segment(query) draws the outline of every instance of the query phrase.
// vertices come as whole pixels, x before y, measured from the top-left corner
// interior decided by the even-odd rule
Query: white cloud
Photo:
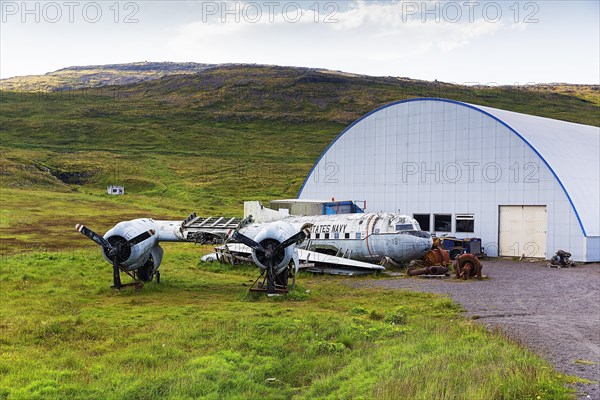
[[[465,16],[459,21],[448,19],[439,2],[430,3],[439,8],[429,8],[430,14],[422,14],[402,1],[370,2],[360,0],[348,4],[345,9],[321,8],[317,10],[308,8],[298,10],[295,3],[282,3],[278,6],[265,7],[265,3],[252,2],[248,3],[234,2],[204,10],[201,20],[181,26],[170,42],[172,51],[202,54],[204,62],[242,62],[273,63],[293,65],[329,65],[338,60],[352,58],[363,62],[398,61],[435,52],[448,52],[467,45],[472,41],[492,34],[507,27],[501,22],[491,23],[480,17],[471,22]]]
[[[252,0],[227,2],[225,14],[221,0],[178,2],[140,2],[139,24],[114,23],[110,3],[99,2],[105,10],[102,21],[97,24],[78,19],[75,23],[35,23],[31,17],[23,24],[20,15],[9,16],[0,36],[0,77],[45,72],[66,66],[152,60],[189,61],[216,63],[242,62],[317,67],[374,75],[390,75],[455,82],[556,82],[597,83],[599,66],[598,2],[577,2],[577,6],[565,8],[556,2],[539,2],[539,12],[532,16],[532,8],[521,2],[518,17],[514,14],[515,2],[481,2],[473,12],[465,7],[463,1],[403,0],[370,1]],[[495,8],[484,11],[486,4],[502,5],[502,18],[494,22]],[[268,9],[267,4],[276,3],[273,10]],[[298,13],[296,4],[301,4],[302,10]],[[536,23],[524,23],[534,17]],[[240,13],[235,12],[236,3]]]

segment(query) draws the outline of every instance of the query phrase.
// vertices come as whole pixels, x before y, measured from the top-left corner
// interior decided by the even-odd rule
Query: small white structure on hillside
[[[124,186],[110,185],[107,187],[107,191],[109,195],[123,195],[124,193]]]

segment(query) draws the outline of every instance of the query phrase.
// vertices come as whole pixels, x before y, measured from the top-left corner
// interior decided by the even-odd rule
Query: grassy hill
[[[198,73],[214,66],[209,64],[160,62],[137,62],[139,63],[83,66],[78,66],[66,68],[40,75],[19,76],[0,80],[0,90],[11,91],[49,92],[98,87],[109,85],[120,85],[155,79],[174,74],[185,74]]]
[[[34,198],[40,190],[65,193],[64,202],[73,196],[91,196],[107,206],[109,217],[98,229],[108,228],[110,222],[138,211],[143,214],[161,208],[160,216],[180,218],[192,211],[207,214],[240,215],[244,200],[295,197],[306,175],[319,155],[345,126],[375,108],[392,101],[414,97],[441,97],[599,126],[599,87],[550,86],[524,88],[506,87],[470,87],[389,77],[374,77],[302,68],[230,65],[214,67],[192,74],[173,75],[131,84],[41,93],[2,91],[0,98],[0,183],[4,196],[17,202],[4,209],[11,214],[11,207],[19,208],[24,214],[20,221],[28,226],[25,233],[14,235],[15,225],[1,223],[2,235],[25,241],[56,243],[64,241],[50,240],[76,221],[72,215],[61,219],[62,207],[53,210],[57,225],[47,224],[48,233],[42,234],[33,229],[43,217],[31,215],[19,190],[29,190]],[[110,198],[103,193],[107,184],[125,184],[127,195],[124,199]],[[167,67],[160,65],[106,66],[121,74],[146,68],[152,72]],[[98,67],[76,67],[68,71],[94,70]],[[187,71],[173,67],[171,73]],[[200,64],[189,68],[205,68]]]

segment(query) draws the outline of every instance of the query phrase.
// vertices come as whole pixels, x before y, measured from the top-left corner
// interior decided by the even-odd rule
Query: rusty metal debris
[[[407,273],[409,276],[432,275],[437,275],[442,276],[448,274],[450,263],[451,265],[449,253],[436,243],[416,264],[417,266],[408,269]]]
[[[455,262],[454,267],[456,278],[466,280],[470,278],[476,277],[480,279],[482,278],[481,272],[482,266],[479,260],[475,255],[471,254],[463,254],[458,257]]]
[[[423,263],[424,261],[425,266],[434,266],[438,265],[448,267],[450,264],[450,257],[448,251],[444,250],[440,245],[434,245],[431,250],[430,250],[422,257]]]
[[[443,266],[430,266],[428,267],[408,269],[407,273],[409,276],[430,275],[446,275],[448,272],[448,268]]]
[[[549,266],[557,268],[572,267],[576,265],[570,258],[572,254],[569,252],[562,250],[558,250],[554,256],[551,259]]]
[[[395,262],[391,257],[385,256],[384,256],[380,262],[380,266],[381,265],[387,269],[392,268],[402,268],[402,264]]]

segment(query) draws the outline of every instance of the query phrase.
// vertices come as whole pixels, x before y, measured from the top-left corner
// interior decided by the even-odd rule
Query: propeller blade
[[[133,238],[128,241],[127,244],[131,246],[134,245],[138,244],[151,237],[155,234],[155,232],[152,228],[148,231],[144,232]]]
[[[118,261],[118,257],[115,255],[113,258],[113,288],[118,290],[121,288],[122,284],[120,278],[120,273]]]
[[[104,248],[113,249],[113,246],[105,239],[85,226],[81,224],[77,224],[76,229],[81,233],[95,242]]]
[[[300,243],[305,240],[304,239],[310,235],[310,231],[309,229],[305,229],[292,236],[277,246],[277,247],[274,252],[276,252],[289,246],[295,243]]]
[[[267,262],[267,291],[268,295],[272,295],[276,293],[276,280],[274,268],[274,262],[272,258],[270,258]]]
[[[244,244],[252,249],[256,251],[265,252],[266,252],[264,248],[258,243],[246,236],[236,231],[232,236],[233,239]]]

